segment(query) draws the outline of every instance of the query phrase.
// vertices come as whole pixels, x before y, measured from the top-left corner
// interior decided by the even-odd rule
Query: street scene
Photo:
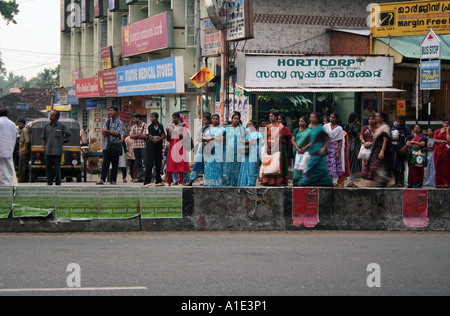
[[[337,1],[270,0],[116,0],[112,1],[46,0],[21,1],[0,0],[0,238],[1,242],[0,295],[276,296],[329,295],[448,295],[450,203],[450,0],[392,1],[341,0]],[[242,303],[223,301],[208,305],[188,300],[175,306],[181,311],[224,311],[239,310],[267,311],[267,303],[258,300]],[[43,258],[54,256],[57,248],[65,254],[48,265]],[[14,262],[38,262],[25,274],[25,265],[10,265]],[[102,271],[97,265],[111,256],[115,259]],[[201,261],[204,271],[191,262]],[[140,271],[144,262],[154,263]]]

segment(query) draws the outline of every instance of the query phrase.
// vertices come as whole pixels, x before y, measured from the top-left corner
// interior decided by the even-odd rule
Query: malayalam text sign
[[[422,61],[420,68],[420,90],[440,90],[441,86],[441,64],[440,59],[436,61]]]
[[[303,57],[287,56],[267,56],[247,55],[245,69],[245,88],[286,88],[341,87],[392,87],[393,83],[393,76],[394,62],[392,57],[346,56],[307,56]]]
[[[446,34],[450,33],[450,1],[410,1],[370,5],[370,15],[369,20],[372,33],[374,37],[403,36],[426,35],[432,27],[436,34]]]

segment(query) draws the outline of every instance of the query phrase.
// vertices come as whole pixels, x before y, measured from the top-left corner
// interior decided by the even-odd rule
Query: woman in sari
[[[289,165],[291,164],[291,158],[292,134],[288,127],[287,128],[287,123],[285,115],[279,113],[278,120],[284,127],[283,131],[282,148],[282,160],[283,171],[282,169],[283,175],[283,183],[286,187],[288,184]]]
[[[239,112],[235,112],[232,117],[231,124],[226,127],[225,154],[226,159],[224,163],[223,174],[223,186],[235,187],[238,185],[238,181],[240,172],[241,164],[243,160],[243,155],[238,154],[239,140],[243,137],[245,137],[245,128],[241,124],[241,117]]]
[[[251,120],[248,122],[247,129],[245,134],[245,138],[241,139],[241,148],[245,150],[245,146],[248,145],[249,151],[244,153],[245,159],[241,166],[238,184],[239,187],[252,187],[256,186],[256,182],[259,174],[259,164],[260,158],[259,152],[262,139],[262,135],[257,131],[258,126],[256,121]]]
[[[450,123],[448,118],[443,121],[443,128],[436,130],[433,140],[435,145],[434,150],[434,155],[436,174],[436,181],[435,188],[450,188],[450,150],[449,146],[450,142]]]
[[[433,129],[429,128],[428,127],[427,133],[428,137],[427,146],[427,165],[424,183],[424,186],[429,186],[434,187],[435,185],[436,172],[435,168],[434,157],[434,143],[433,139],[434,133]]]
[[[373,136],[373,143],[371,155],[364,167],[362,173],[362,178],[368,181],[367,186],[372,187],[387,187],[392,179],[392,156],[390,143],[391,141],[391,134],[389,125],[387,123],[387,115],[385,112],[381,112],[374,115],[377,122],[377,129]]]
[[[214,114],[211,119],[212,124],[205,131],[202,135],[202,142],[207,142],[208,144],[203,152],[205,164],[204,169],[204,186],[222,186],[223,176],[223,136],[225,132],[225,128],[220,125],[220,118],[218,114]]]
[[[310,142],[308,146],[308,150],[311,156],[307,168],[306,172],[303,173],[303,177],[300,181],[300,185],[313,187],[318,186],[330,187],[333,186],[333,181],[328,171],[327,164],[325,159],[328,145],[330,141],[330,139],[321,122],[321,117],[319,113],[312,113],[310,116]]]
[[[373,145],[373,136],[376,130],[376,124],[375,115],[373,114],[369,116],[367,124],[362,128],[360,136],[360,140],[362,144],[365,148],[370,149]],[[362,159],[362,170],[366,164],[366,160]]]
[[[345,170],[345,142],[344,135],[342,127],[338,125],[339,116],[334,112],[330,117],[330,123],[325,125],[324,124],[324,129],[330,138],[330,143],[328,147],[328,153],[326,157],[327,166],[331,176],[333,180],[333,184],[336,186],[338,182],[339,178]]]
[[[167,173],[166,179],[169,186],[172,184],[172,177],[174,173],[178,173],[178,184],[183,185],[184,172],[190,172],[190,168],[186,150],[184,149],[183,142],[184,139],[189,139],[190,137],[188,129],[181,123],[181,115],[177,112],[172,115],[172,124],[169,125],[166,131],[167,139],[169,142],[169,149],[167,157],[167,163],[166,167]]]
[[[426,161],[427,153],[427,137],[422,134],[422,130],[420,125],[416,124],[414,127],[414,136],[411,140],[407,142],[407,147],[411,149],[412,156],[409,161],[408,184],[408,188],[420,188],[423,186],[424,178],[424,169],[426,165],[420,163]],[[416,159],[412,159],[418,152],[421,156],[422,160]]]
[[[272,111],[269,115],[270,124],[266,125],[266,148],[267,154],[270,155],[276,152],[282,152],[282,146],[284,126],[278,121],[278,113]],[[282,171],[278,174],[274,175],[271,174],[269,175],[262,172],[262,180],[261,182],[263,186],[283,186],[283,181],[284,179]],[[280,157],[280,171],[284,170],[283,161]]]
[[[292,140],[294,162],[295,162],[295,158],[297,154],[303,154],[307,152],[309,147],[308,146],[310,142],[310,134],[311,130],[308,127],[309,122],[307,117],[301,117],[299,120],[299,128],[294,130]],[[293,167],[293,185],[295,186],[300,184],[300,181],[303,176],[303,171],[296,170]]]

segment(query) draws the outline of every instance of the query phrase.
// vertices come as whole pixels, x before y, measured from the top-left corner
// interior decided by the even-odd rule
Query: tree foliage
[[[7,24],[11,23],[15,24],[17,23],[14,18],[16,17],[19,12],[19,4],[14,0],[4,1],[6,0],[0,0],[0,13],[3,18],[6,22]]]

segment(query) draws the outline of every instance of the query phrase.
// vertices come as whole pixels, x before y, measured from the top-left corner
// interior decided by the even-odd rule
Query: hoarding
[[[370,14],[369,21],[372,33],[374,37],[386,37],[423,35],[427,34],[431,27],[438,34],[446,34],[450,33],[450,1],[410,1],[380,4],[374,4],[370,5]]]
[[[162,13],[141,21],[122,27],[122,56],[127,57],[150,52],[169,48],[173,47],[173,20],[171,12],[164,12]]]
[[[247,55],[245,62],[245,88],[319,88],[326,87],[330,88],[337,87],[355,88],[364,87],[393,87],[393,77],[394,61],[392,57],[346,56],[304,56],[300,57],[292,56],[279,56]]]
[[[150,95],[159,94],[184,93],[184,74],[183,57],[179,56],[165,59],[147,62],[116,68],[117,74],[117,78],[118,96],[129,96]]]

